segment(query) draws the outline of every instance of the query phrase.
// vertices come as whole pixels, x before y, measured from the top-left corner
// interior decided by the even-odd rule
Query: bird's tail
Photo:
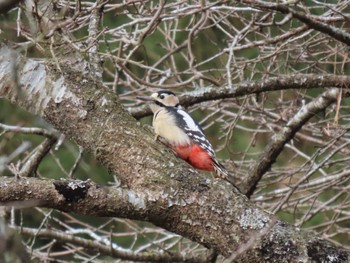
[[[225,180],[229,177],[229,173],[225,167],[219,162],[215,159],[213,159],[213,162],[214,170],[219,178],[225,179]]]
[[[214,170],[216,173],[218,178],[220,178],[226,181],[236,188],[239,192],[241,192],[240,190],[235,184],[234,180],[233,175],[230,175],[230,174],[224,166],[219,162],[215,159],[213,159],[213,162]]]

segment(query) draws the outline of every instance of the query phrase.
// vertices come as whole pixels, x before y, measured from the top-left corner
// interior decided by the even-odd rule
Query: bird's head
[[[158,111],[161,107],[178,107],[179,105],[179,100],[177,96],[176,96],[174,92],[167,90],[160,90],[148,96],[136,97],[141,100],[150,102],[150,106],[152,111],[154,112]]]

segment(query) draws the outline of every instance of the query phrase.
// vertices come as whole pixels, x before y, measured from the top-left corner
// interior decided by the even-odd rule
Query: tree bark
[[[112,172],[118,174],[124,189],[115,187],[99,188],[92,183],[81,184],[67,180],[60,184],[51,180],[41,180],[33,178],[21,179],[1,179],[0,188],[0,202],[4,203],[23,200],[35,200],[41,206],[67,210],[74,212],[104,216],[114,216],[145,220],[211,248],[223,255],[239,262],[327,262],[328,257],[336,258],[340,262],[347,262],[350,252],[276,219],[274,215],[260,209],[225,181],[194,171],[188,164],[177,158],[167,149],[153,140],[153,135],[142,128],[122,106],[117,96],[108,90],[99,82],[93,79],[86,73],[76,70],[80,65],[60,67],[62,71],[57,70],[57,65],[47,60],[28,59],[14,54],[11,49],[4,47],[0,49],[0,97],[5,98],[44,118],[62,133],[96,155],[97,159]]]

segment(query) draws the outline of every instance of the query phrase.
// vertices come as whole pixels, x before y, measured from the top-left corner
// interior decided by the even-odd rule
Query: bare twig
[[[294,10],[286,5],[276,4],[262,1],[258,0],[239,0],[239,1],[259,8],[278,11],[284,14],[292,14],[293,17],[301,21],[310,27],[316,30],[326,34],[331,37],[335,39],[348,45],[350,45],[350,34],[345,31],[330,25],[321,22],[316,20],[312,17],[302,13]]]
[[[330,89],[317,98],[301,108],[295,115],[292,119],[290,119],[280,132],[274,135],[270,142],[266,147],[263,153],[259,158],[254,166],[250,171],[248,176],[243,185],[244,189],[240,189],[250,197],[255,190],[258,183],[261,179],[264,174],[271,166],[274,163],[286,144],[288,142],[294,137],[295,133],[299,131],[307,121],[317,113],[326,109],[332,103],[336,102],[339,91],[335,89]]]

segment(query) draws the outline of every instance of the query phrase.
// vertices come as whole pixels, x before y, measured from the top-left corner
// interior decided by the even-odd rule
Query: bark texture
[[[329,256],[338,260],[332,262],[346,262],[349,256],[349,252],[301,230],[277,220],[273,215],[261,210],[227,182],[199,173],[177,158],[165,148],[153,140],[153,135],[140,127],[133,117],[123,108],[117,96],[105,88],[101,83],[90,78],[88,71],[83,71],[84,67],[74,63],[74,68],[66,64],[59,71],[56,64],[42,60],[26,59],[17,55],[7,47],[0,48],[0,97],[5,98],[42,117],[67,136],[96,155],[99,160],[112,172],[118,174],[124,189],[114,187],[104,188],[97,187],[92,183],[78,183],[74,181],[59,182],[32,178],[22,179],[0,179],[0,203],[24,200],[34,200],[40,205],[74,212],[104,216],[116,216],[149,221],[168,230],[187,237],[239,262],[327,262],[325,258]],[[245,253],[236,253],[246,245]]]

